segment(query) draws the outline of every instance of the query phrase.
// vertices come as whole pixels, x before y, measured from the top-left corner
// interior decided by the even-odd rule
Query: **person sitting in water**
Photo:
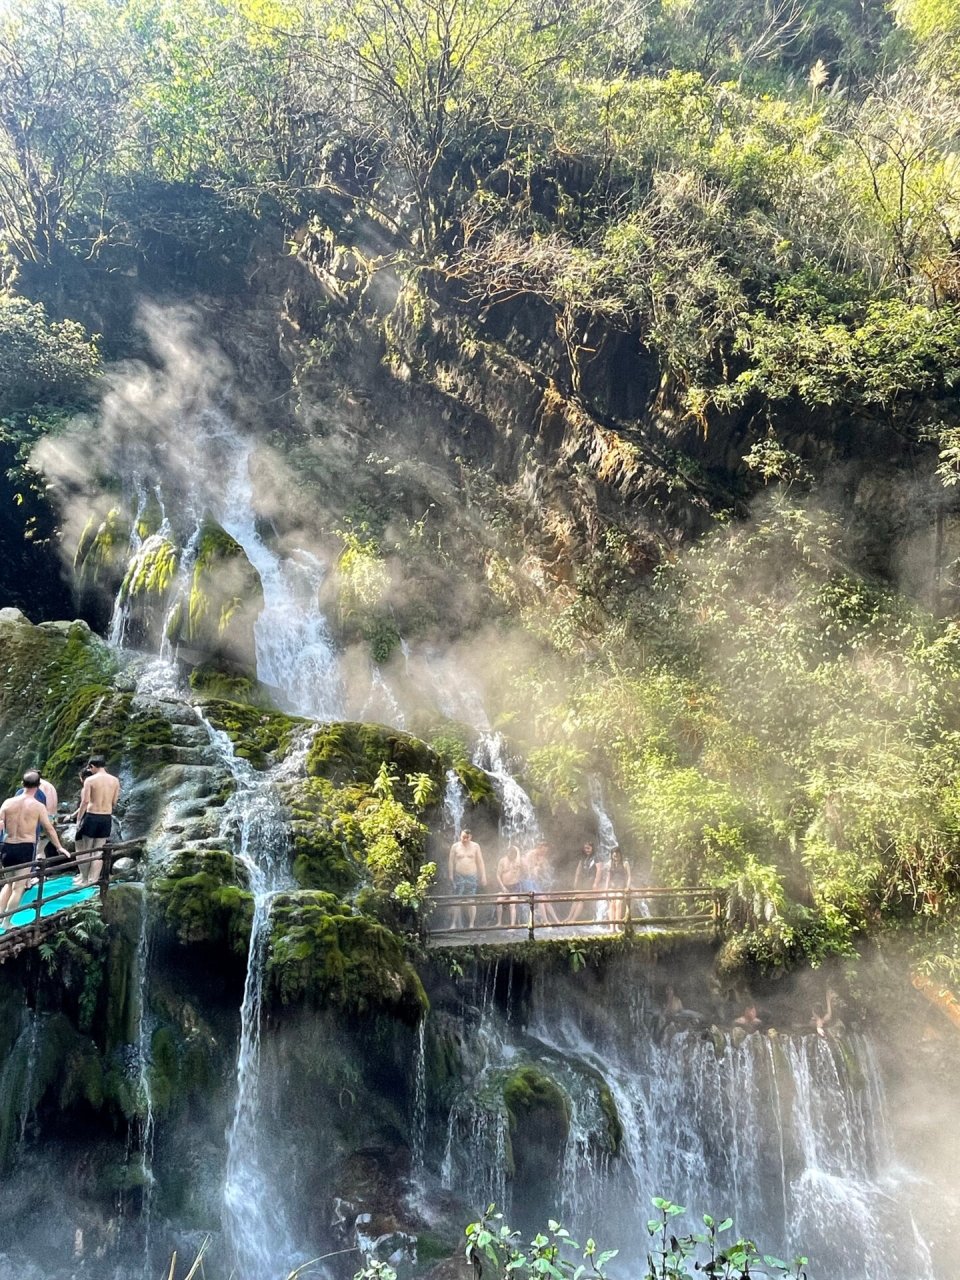
[[[665,992],[662,1013],[665,1021],[699,1023],[705,1020],[704,1015],[697,1011],[684,1007],[682,999],[677,993],[672,985],[668,985]]]
[[[44,852],[37,853],[37,826],[44,831],[56,850],[66,856],[67,852],[62,845],[44,804],[36,797],[40,784],[40,774],[35,770],[28,770],[22,777],[22,792],[4,801],[0,808],[0,821],[5,837],[0,858],[3,868],[16,871],[30,868],[36,855],[42,860],[45,856]],[[17,910],[28,883],[28,876],[23,876],[5,884],[0,891],[0,924],[10,928],[12,914]]]
[[[468,829],[463,829],[459,839],[451,846],[448,861],[448,872],[454,894],[463,897],[475,897],[481,887],[485,887],[487,882],[484,860],[481,848],[472,838],[472,832]],[[455,929],[463,928],[463,911],[458,906],[452,913],[451,927]],[[476,906],[472,904],[466,909],[467,927],[474,927],[476,920]]]
[[[733,1020],[733,1025],[743,1028],[749,1032],[757,1031],[761,1026],[761,1022],[755,1002],[747,1005],[743,1012]]]
[[[74,882],[80,886],[98,882],[102,871],[102,857],[91,856],[102,849],[112,832],[113,813],[120,791],[120,780],[107,772],[105,757],[93,754],[88,761],[91,771],[84,781],[79,806],[74,816],[78,821],[75,845],[78,855],[79,873]]]
[[[575,871],[573,886],[575,892],[581,889],[595,890],[600,888],[602,873],[602,865],[596,856],[594,845],[590,842],[585,842],[582,847]],[[584,903],[579,900],[575,900],[565,922],[570,925],[580,919]],[[591,903],[591,918],[595,912]]]
[[[521,886],[525,876],[525,867],[518,845],[510,845],[498,862],[496,876],[499,889],[503,894],[515,894],[522,891]],[[497,924],[502,925],[505,911],[509,913],[509,925],[516,926],[516,901],[508,904],[501,904],[497,910]]]

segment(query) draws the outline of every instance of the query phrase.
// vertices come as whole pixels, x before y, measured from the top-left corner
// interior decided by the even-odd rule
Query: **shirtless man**
[[[521,892],[521,883],[525,876],[525,865],[518,846],[512,844],[498,862],[496,875],[498,886],[501,892],[507,894],[515,894]],[[510,917],[510,925],[516,925],[516,902],[511,902],[507,907]],[[504,906],[500,905],[497,910],[497,925],[503,924]]]
[[[42,860],[45,854],[36,850],[38,825],[45,832],[57,851],[66,854],[44,804],[36,797],[41,780],[37,770],[28,770],[22,777],[23,789],[21,793],[4,801],[0,808],[0,824],[5,834],[0,861],[4,869],[20,870],[31,867],[35,856]],[[17,910],[28,882],[25,876],[13,882],[9,882],[0,889],[0,917]],[[10,927],[9,917],[1,921],[5,927]]]
[[[472,832],[465,828],[461,833],[460,839],[450,847],[448,866],[449,877],[455,894],[465,897],[475,896],[481,887],[485,887],[487,882],[484,860],[480,846],[472,840]],[[471,905],[466,910],[469,928],[474,927],[476,919],[476,905]],[[456,908],[453,913],[453,929],[462,928],[462,909]]]
[[[110,836],[112,828],[112,813],[119,795],[120,784],[118,779],[106,771],[104,756],[94,754],[89,762],[92,771],[84,781],[79,806],[74,817],[78,819],[76,845],[79,873],[75,880],[77,885],[98,884],[102,869],[102,858],[89,858],[84,856],[101,849]]]

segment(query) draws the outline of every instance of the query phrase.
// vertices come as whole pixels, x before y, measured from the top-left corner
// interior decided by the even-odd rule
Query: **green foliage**
[[[633,867],[649,862],[654,878],[671,885],[715,884],[728,888],[730,923],[743,932],[724,950],[723,967],[771,969],[849,950],[859,934],[930,913],[957,893],[956,852],[960,835],[955,780],[960,764],[960,646],[953,622],[938,622],[881,585],[845,572],[840,529],[782,494],[774,495],[751,523],[721,528],[661,574],[647,597],[625,603],[626,615],[604,635],[605,656],[577,674],[559,671],[555,653],[522,677],[514,695],[539,707],[531,735],[577,751],[591,743],[596,768],[616,785],[621,837],[634,847]]]
[[[700,1272],[730,1280],[745,1280],[750,1276],[791,1277],[801,1280],[806,1276],[806,1257],[788,1263],[769,1255],[760,1255],[753,1243],[745,1238],[723,1245],[720,1239],[734,1226],[731,1217],[718,1221],[710,1215],[704,1215],[701,1228],[679,1236],[676,1221],[687,1210],[657,1196],[652,1202],[658,1214],[646,1224],[651,1241],[643,1280],[684,1280]],[[539,1232],[526,1244],[520,1234],[509,1227],[491,1204],[480,1219],[466,1227],[466,1257],[473,1265],[476,1275],[546,1277],[550,1280],[581,1280],[585,1277],[606,1278],[608,1265],[617,1257],[619,1250],[601,1250],[591,1237],[582,1247],[558,1222],[550,1220],[546,1232]],[[362,1271],[355,1280],[371,1280],[370,1274]]]
[[[43,307],[0,290],[0,418],[39,406],[77,406],[85,401],[92,383],[100,369],[100,358],[96,339],[91,340],[80,324],[73,321],[50,321]]]

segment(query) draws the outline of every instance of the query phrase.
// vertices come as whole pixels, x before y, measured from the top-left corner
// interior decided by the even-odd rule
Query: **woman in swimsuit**
[[[629,862],[624,859],[621,849],[617,846],[612,850],[608,869],[606,875],[606,888],[625,894],[630,890],[631,882],[631,874]],[[625,897],[617,896],[609,900],[609,913],[608,917],[611,928],[615,929],[622,923],[624,916]]]

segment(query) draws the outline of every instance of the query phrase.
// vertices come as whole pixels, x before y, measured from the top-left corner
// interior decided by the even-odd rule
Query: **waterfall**
[[[504,845],[517,844],[524,850],[540,838],[540,827],[534,807],[530,799],[510,770],[504,741],[501,733],[487,732],[481,735],[474,753],[474,763],[489,775],[500,803],[500,817],[499,834]]]
[[[466,790],[457,772],[451,768],[446,771],[446,782],[443,800],[443,827],[452,831],[454,840],[458,838],[464,823],[464,816],[468,799]]]
[[[419,1020],[417,1035],[417,1045],[414,1062],[414,1075],[413,1110],[411,1132],[411,1179],[418,1188],[422,1188],[424,1174],[427,1106],[426,1073],[426,1015]]]
[[[810,1257],[809,1274],[819,1280],[933,1280],[933,1263],[911,1217],[911,1177],[897,1165],[887,1134],[883,1086],[871,1040],[855,1032],[834,1040],[800,1032],[743,1035],[664,1026],[646,992],[623,988],[623,999],[612,1004],[583,998],[574,983],[532,983],[526,1033],[480,992],[476,1018],[464,1018],[464,1085],[449,1112],[442,1168],[442,1182],[476,1206],[492,1202],[539,1221],[561,1214],[573,1233],[585,1230],[619,1249],[625,1266],[642,1265],[650,1198],[661,1194],[697,1213],[731,1214],[737,1230],[751,1233],[763,1250],[789,1259],[801,1251]],[[547,1073],[568,1099],[568,1125],[552,1196],[531,1204],[528,1187],[514,1184],[497,1163],[510,1139],[502,1083],[520,1062]],[[623,1133],[614,1155],[608,1126],[611,1100]]]
[[[140,1122],[139,1145],[143,1192],[141,1215],[143,1234],[143,1251],[145,1270],[151,1270],[151,1236],[153,1197],[155,1182],[153,1169],[155,1122],[151,1076],[152,1059],[151,1048],[153,1025],[148,1003],[148,982],[150,951],[149,898],[146,886],[142,886],[141,897],[140,927],[136,956],[136,966],[138,997],[137,1006],[137,1032],[138,1102],[141,1115]]]
[[[370,676],[370,688],[367,698],[357,715],[360,720],[371,719],[404,730],[406,726],[405,716],[397,698],[387,681],[379,664],[374,663],[371,667]]]
[[[292,712],[315,719],[331,720],[343,717],[343,695],[338,662],[330,630],[318,600],[326,569],[313,553],[298,549],[284,560],[266,544],[259,533],[250,468],[252,447],[221,414],[211,414],[212,437],[224,451],[225,487],[215,512],[223,528],[236,540],[259,575],[265,602],[254,628],[258,680],[270,687],[279,703]]]
[[[612,821],[604,807],[602,783],[599,777],[592,774],[589,779],[589,791],[591,807],[597,822],[598,844],[598,851],[603,861],[608,861],[612,850],[618,846],[619,842]]]
[[[241,1023],[236,1072],[236,1098],[233,1118],[227,1134],[226,1173],[223,1198],[225,1226],[242,1280],[264,1280],[284,1273],[297,1262],[283,1208],[283,1187],[272,1183],[264,1164],[264,1138],[260,1122],[260,1051],[263,984],[270,932],[271,906],[277,894],[294,886],[287,867],[289,852],[287,826],[276,788],[277,782],[296,773],[310,744],[308,733],[280,766],[266,774],[259,774],[246,762],[235,755],[230,737],[206,723],[210,741],[233,778],[236,787],[224,810],[221,834],[233,844],[237,858],[246,870],[254,901],[254,907],[241,1012]]]

